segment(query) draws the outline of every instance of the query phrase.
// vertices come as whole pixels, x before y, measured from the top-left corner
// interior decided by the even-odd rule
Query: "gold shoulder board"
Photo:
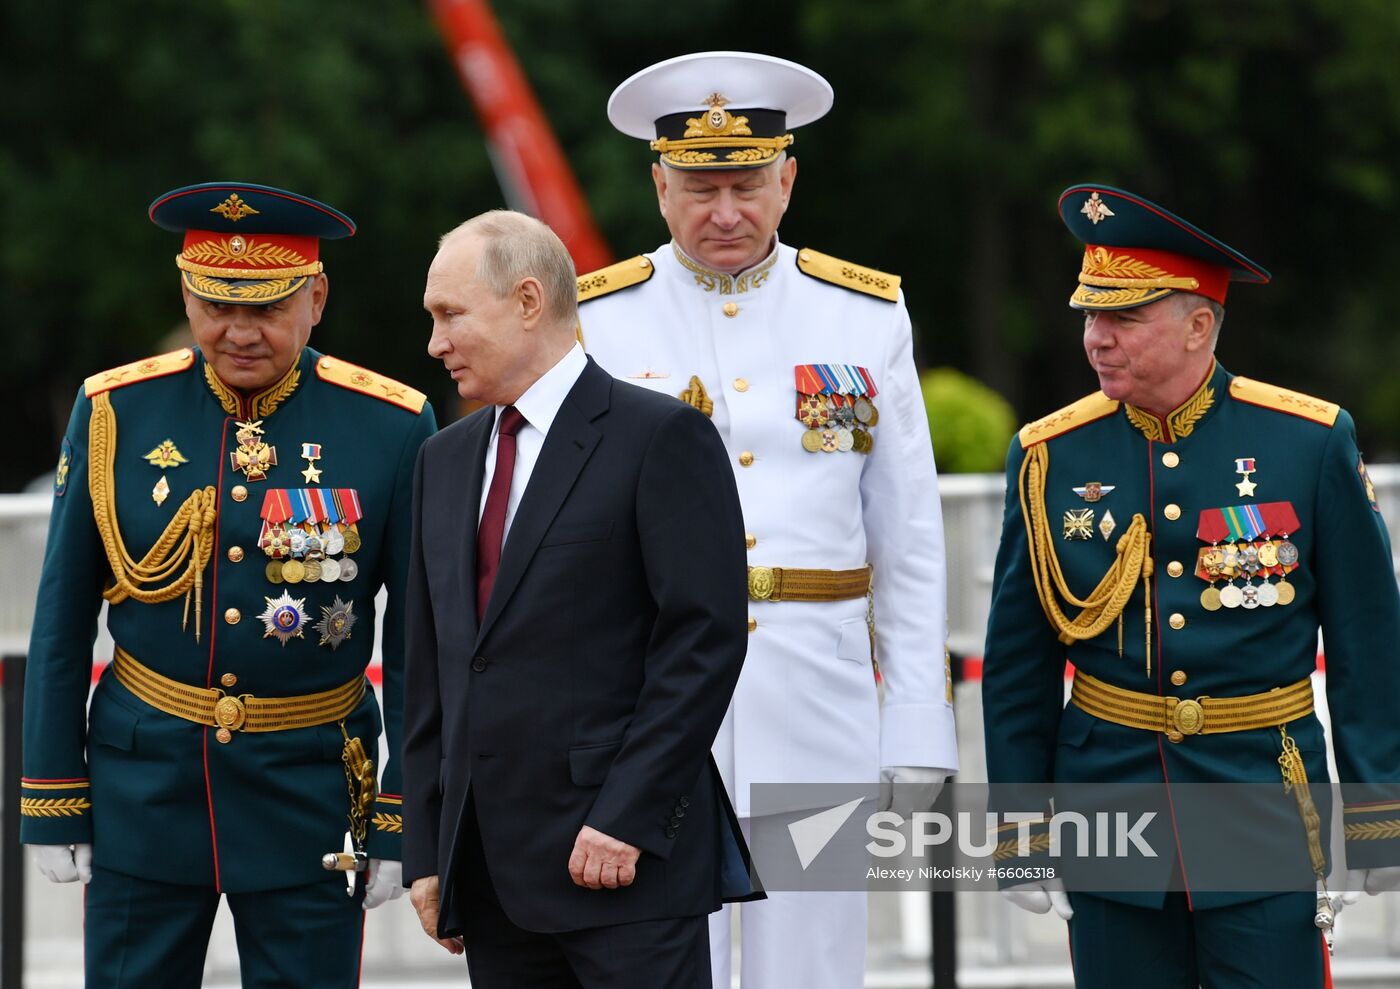
[[[653,275],[654,267],[649,259],[641,255],[631,258],[577,277],[577,301],[581,303],[592,300],[646,281]]]
[[[189,347],[126,364],[85,378],[84,388],[86,397],[90,398],[98,394],[138,382],[168,375],[187,370],[192,367],[194,362],[193,352]]]
[[[332,384],[382,400],[415,413],[420,413],[426,401],[426,395],[393,379],[337,358],[322,355],[317,362],[316,371],[319,378]]]
[[[897,302],[901,278],[878,270],[854,264],[808,248],[802,248],[797,255],[798,266],[805,274],[833,284],[892,302]]]
[[[1107,397],[1101,390],[1075,402],[1051,414],[1022,427],[1018,434],[1022,447],[1027,448],[1071,431],[1077,428],[1112,414],[1119,409],[1120,403]]]
[[[1236,376],[1232,379],[1230,387],[1231,396],[1239,401],[1290,414],[1331,427],[1335,424],[1340,409],[1339,405],[1294,391],[1248,378]]]

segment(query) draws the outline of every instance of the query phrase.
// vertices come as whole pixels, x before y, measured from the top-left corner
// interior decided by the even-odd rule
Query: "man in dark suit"
[[[708,751],[738,678],[746,646],[745,548],[738,496],[722,442],[707,417],[682,402],[612,379],[585,356],[576,341],[575,272],[563,245],[545,225],[520,214],[496,211],[472,219],[444,237],[428,275],[424,304],[434,320],[429,354],[443,361],[463,397],[486,405],[425,445],[417,466],[409,599],[405,750],[405,878],[425,931],[454,953],[465,950],[474,986],[710,986],[706,916],[725,900],[753,897],[745,846]]]

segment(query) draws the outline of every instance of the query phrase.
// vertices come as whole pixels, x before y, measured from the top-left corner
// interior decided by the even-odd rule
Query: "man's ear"
[[[312,317],[311,326],[319,324],[328,298],[329,286],[328,276],[322,273],[315,276],[310,286],[311,295]]]
[[[1186,352],[1194,352],[1204,348],[1209,348],[1212,341],[1215,324],[1215,313],[1207,306],[1201,305],[1189,314],[1185,346]]]
[[[658,204],[661,215],[665,218],[667,214],[667,206],[666,195],[669,177],[664,166],[659,163],[653,163],[651,167],[653,180],[658,199]]]
[[[515,295],[523,325],[528,329],[532,329],[540,323],[544,314],[544,293],[542,283],[534,276],[527,276],[517,284]]]
[[[795,157],[789,156],[783,163],[779,170],[779,177],[782,207],[784,214],[788,207],[797,171],[797,163]]]

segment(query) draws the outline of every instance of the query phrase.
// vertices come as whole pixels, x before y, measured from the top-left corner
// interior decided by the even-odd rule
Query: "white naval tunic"
[[[733,277],[706,271],[669,244],[646,256],[655,271],[646,282],[588,300],[579,311],[586,350],[615,377],[677,396],[697,374],[714,403],[713,418],[731,456],[750,541],[749,564],[753,565],[847,570],[873,563],[876,652],[884,681],[883,711],[876,694],[864,598],[833,603],[751,601],[751,632],[746,662],[714,751],[739,816],[751,816],[750,783],[874,783],[882,766],[958,767],[944,647],[946,639],[945,553],[935,463],[912,355],[911,325],[903,300],[891,302],[809,276],[799,269],[796,250],[779,244],[761,264]],[[849,364],[867,368],[877,388],[873,452],[807,452],[800,443],[805,428],[796,417],[795,365]]]

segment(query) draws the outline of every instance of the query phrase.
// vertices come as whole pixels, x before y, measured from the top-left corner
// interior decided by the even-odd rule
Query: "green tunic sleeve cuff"
[[[372,858],[395,860],[401,860],[401,850],[403,823],[402,796],[397,794],[379,793],[367,828],[366,843],[367,854]]]
[[[1345,804],[1343,817],[1348,869],[1382,868],[1400,865],[1400,799],[1362,803]]]
[[[92,842],[90,785],[87,779],[56,780],[22,779],[21,784],[21,842],[28,844],[66,844]]]

